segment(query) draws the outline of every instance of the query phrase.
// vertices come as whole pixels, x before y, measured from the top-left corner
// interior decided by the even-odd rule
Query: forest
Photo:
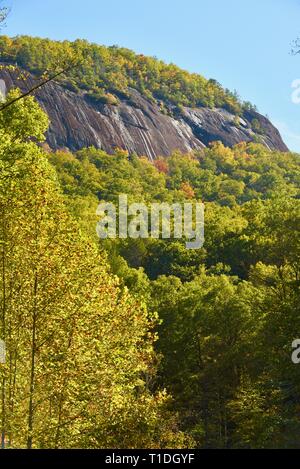
[[[242,143],[230,149],[217,142],[206,149],[187,154],[176,152],[168,158],[159,158],[153,162],[120,149],[112,156],[94,148],[83,149],[75,154],[65,151],[46,151],[40,146],[50,121],[32,96],[16,102],[0,114],[0,143],[1,337],[5,340],[7,361],[1,365],[1,425],[2,447],[51,448],[299,448],[297,435],[300,429],[299,370],[291,361],[292,343],[300,330],[299,265],[300,187],[299,154],[272,152],[261,145]],[[133,201],[154,202],[202,201],[205,205],[205,244],[201,250],[186,250],[184,240],[137,239],[99,240],[96,235],[96,209],[99,201],[113,201],[124,192]],[[7,99],[15,99],[20,93],[13,89]]]
[[[92,100],[117,105],[120,97],[129,97],[128,88],[135,88],[150,100],[160,100],[162,111],[167,112],[163,103],[167,101],[180,110],[181,106],[199,107],[199,106],[224,108],[237,115],[241,115],[244,110],[255,108],[248,102],[242,102],[237,93],[223,88],[215,79],[205,79],[202,75],[185,71],[173,64],[166,64],[154,57],[148,57],[141,54],[137,54],[128,49],[115,46],[108,47],[92,44],[85,40],[67,41],[55,41],[48,39],[34,38],[27,36],[19,36],[12,38],[5,36],[0,36],[0,54],[2,63],[13,64],[37,75],[42,75],[47,71],[53,70],[60,66],[72,63],[76,65],[59,81],[69,90],[83,93]]]
[[[91,148],[73,154],[60,152],[50,155],[50,162],[54,167],[68,207],[83,229],[90,227],[92,236],[95,223],[88,218],[99,200],[114,201],[120,193],[127,193],[132,201],[165,202],[202,200],[205,204],[205,245],[201,250],[186,250],[184,241],[150,239],[100,241],[100,247],[108,256],[111,272],[119,277],[122,287],[136,298],[143,298],[151,315],[158,313],[159,322],[156,327],[158,337],[155,346],[158,362],[156,378],[151,382],[151,390],[165,388],[172,397],[171,409],[177,414],[179,427],[199,448],[286,448],[298,446],[299,372],[291,359],[292,343],[299,329],[299,237],[300,215],[299,192],[299,154],[271,152],[261,145],[241,143],[231,150],[216,142],[208,149],[190,154],[174,153],[171,157],[158,159],[153,163],[120,150],[112,156]]]
[[[186,154],[177,151],[153,161],[119,148],[112,155],[91,146],[74,153],[67,150],[52,151],[45,143],[49,119],[33,96],[21,97],[19,89],[12,89],[6,98],[11,105],[0,111],[0,339],[5,343],[6,359],[0,366],[0,431],[2,448],[54,449],[69,448],[192,448],[209,449],[300,448],[300,368],[292,362],[293,341],[300,336],[300,154],[272,151],[258,143],[241,143],[229,149],[220,142]],[[71,62],[77,64],[58,78],[61,85],[93,100],[116,106],[120,97],[129,97],[128,88],[137,88],[147,99],[161,102],[161,112],[167,112],[166,102],[180,110],[180,106],[222,108],[239,116],[253,106],[212,80],[118,46],[104,47],[82,40],[61,42],[22,36],[12,38],[0,36],[1,66],[14,65],[42,78]],[[205,207],[205,243],[201,249],[187,250],[184,239],[115,239],[99,240],[96,234],[98,202],[116,202],[120,194],[126,194],[131,203],[203,203]]]

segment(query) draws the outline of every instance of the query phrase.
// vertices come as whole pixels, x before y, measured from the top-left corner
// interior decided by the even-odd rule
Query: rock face
[[[242,118],[238,118],[223,109],[189,108],[179,109],[166,105],[163,113],[158,103],[152,103],[135,90],[129,90],[130,98],[120,97],[118,106],[93,102],[83,94],[71,92],[57,83],[53,82],[48,84],[36,92],[35,96],[50,118],[51,123],[47,136],[47,142],[53,150],[65,148],[75,151],[84,147],[95,146],[111,154],[117,146],[140,155],[144,155],[151,159],[161,156],[169,156],[175,149],[185,152],[207,146],[214,141],[221,141],[227,146],[232,146],[243,141],[249,142],[258,140],[272,150],[288,151],[278,131],[268,119],[253,111],[247,111]],[[28,80],[25,87],[23,82],[18,80],[14,74],[4,69],[0,69],[0,90],[1,94],[15,86],[25,90],[36,84],[33,77]],[[259,136],[252,129],[254,119],[259,131]]]

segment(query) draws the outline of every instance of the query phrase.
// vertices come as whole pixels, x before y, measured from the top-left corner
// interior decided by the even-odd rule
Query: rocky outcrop
[[[75,151],[84,147],[93,146],[103,149],[110,154],[117,147],[122,148],[140,155],[145,155],[152,159],[160,155],[168,156],[175,150],[186,152],[204,147],[217,140],[222,142],[227,146],[232,146],[243,141],[260,141],[270,149],[284,151],[288,151],[278,131],[268,119],[253,111],[247,111],[241,119],[222,109],[193,108],[185,108],[177,109],[165,103],[163,112],[159,104],[151,102],[134,89],[129,89],[129,97],[119,97],[119,105],[112,105],[94,102],[82,93],[76,93],[69,90],[57,83],[51,82],[36,92],[36,98],[49,116],[51,123],[47,136],[47,142],[52,149],[66,148]],[[6,69],[0,69],[0,91],[4,91],[17,86],[24,90],[24,83]],[[26,88],[35,84],[32,76],[26,84]],[[258,134],[253,131],[253,121],[259,130]]]

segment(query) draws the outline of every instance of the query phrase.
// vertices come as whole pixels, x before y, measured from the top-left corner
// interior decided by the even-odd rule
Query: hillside
[[[127,49],[94,45],[84,41],[62,42],[26,37],[11,39],[4,36],[0,38],[1,64],[14,64],[31,74],[26,81],[20,79],[19,74],[3,68],[0,72],[3,88],[19,87],[24,90],[36,83],[36,79],[46,70],[55,69],[63,56],[64,60],[80,59],[81,64],[55,83],[51,83],[35,94],[39,102],[50,117],[51,125],[47,135],[47,142],[52,149],[68,148],[73,151],[89,146],[94,146],[111,153],[118,147],[140,155],[147,155],[151,160],[159,156],[168,156],[176,149],[184,152],[205,147],[214,141],[220,141],[227,146],[232,146],[243,141],[261,143],[271,150],[288,151],[277,129],[249,103],[243,103],[236,94],[222,88],[220,84],[214,80],[207,80],[198,74],[190,74],[171,64],[167,65],[157,59],[135,54]]]
[[[299,448],[300,402],[299,348],[293,347],[300,330],[300,185],[299,154],[287,152],[278,132],[253,108],[214,83],[149,58],[140,80],[132,79],[143,59],[117,48],[104,49],[79,41],[73,44],[26,38],[1,38],[2,63],[19,66],[1,68],[0,93],[18,85],[25,91],[38,83],[43,71],[58,69],[59,58],[81,57],[79,46],[85,47],[85,65],[74,74],[47,85],[35,96],[20,96],[18,89],[10,92],[0,114],[0,300],[1,304],[0,339],[6,348],[0,364],[1,402],[0,413],[2,447],[37,449],[161,449],[217,449]],[[134,205],[140,213],[154,205],[192,207],[201,202],[205,205],[205,244],[199,249],[186,249],[187,235],[177,238],[174,222],[168,236],[146,236],[131,210]],[[128,196],[130,225],[123,237],[103,239],[96,236],[96,225],[102,218],[99,202],[118,203],[120,194]],[[160,70],[156,80],[149,80],[155,63]],[[171,69],[182,77],[171,82]],[[131,225],[135,223],[137,236],[132,236]],[[100,69],[101,56],[107,65]],[[90,64],[94,53],[95,69]],[[196,212],[192,223],[197,227]],[[26,68],[29,74],[19,75]]]

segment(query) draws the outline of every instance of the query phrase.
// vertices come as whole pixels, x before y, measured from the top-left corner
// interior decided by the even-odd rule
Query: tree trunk
[[[32,332],[31,355],[30,380],[30,393],[29,397],[28,420],[28,430],[27,449],[31,449],[33,441],[33,432],[34,410],[34,402],[35,380],[35,370],[36,348],[36,343],[37,309],[37,289],[38,283],[37,274],[36,272],[34,283],[34,301],[32,327]]]

